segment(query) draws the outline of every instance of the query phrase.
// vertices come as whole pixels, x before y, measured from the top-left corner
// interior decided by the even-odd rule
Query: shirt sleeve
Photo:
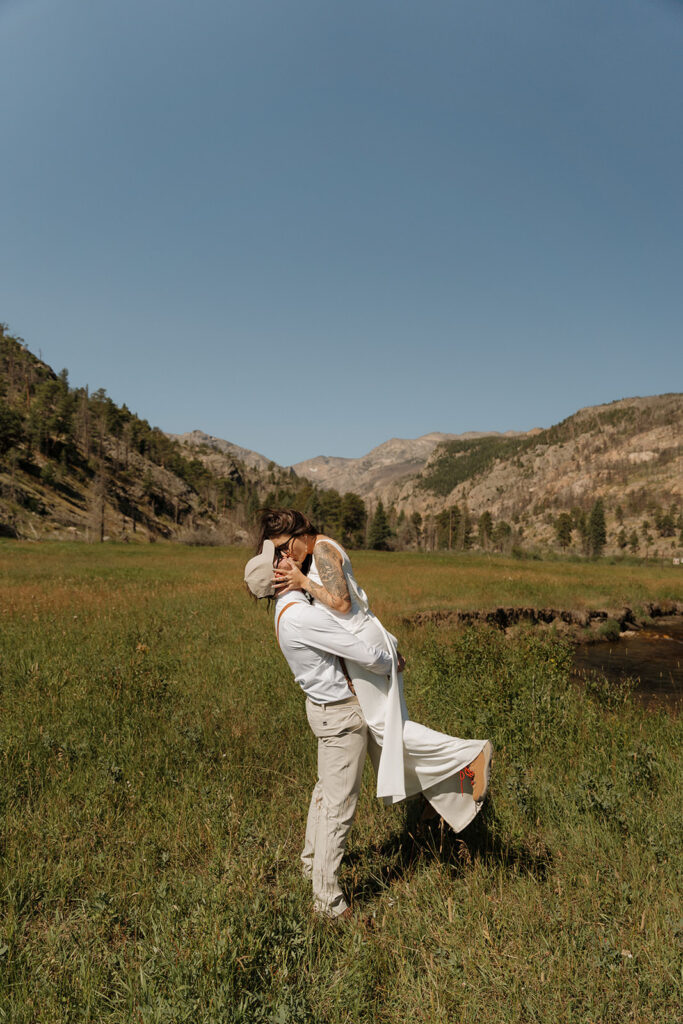
[[[392,667],[392,655],[379,648],[369,645],[348,630],[325,611],[312,606],[296,608],[297,613],[290,620],[287,625],[292,646],[310,647],[320,651],[354,661],[378,675],[389,675]]]

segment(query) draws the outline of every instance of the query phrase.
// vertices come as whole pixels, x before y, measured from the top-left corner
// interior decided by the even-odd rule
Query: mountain
[[[387,508],[396,546],[436,548],[476,545],[503,550],[519,547],[588,553],[588,520],[597,498],[603,503],[607,532],[605,551],[669,556],[683,546],[681,508],[683,501],[683,395],[676,394],[622,399],[608,404],[584,408],[552,427],[524,432],[471,432],[459,435],[432,432],[414,440],[393,438],[359,458],[321,456],[295,464],[290,471],[322,488],[361,495],[371,511],[380,499]],[[236,447],[193,431],[182,443],[199,440],[192,448],[194,457],[215,461],[221,451],[227,457]],[[570,534],[559,541],[558,520],[563,513],[571,518]],[[265,457],[249,453],[255,464]]]
[[[221,458],[216,461],[216,465],[223,465],[226,459],[239,462],[248,467],[264,472],[270,471],[275,465],[270,459],[254,451],[241,447],[230,442],[205,433],[197,429],[181,434],[173,434],[169,433],[165,436],[176,441],[184,447],[209,456],[215,451]]]
[[[117,406],[102,388],[90,394],[87,388],[70,388],[66,369],[57,374],[0,324],[0,536],[23,538],[150,540],[164,538],[206,543],[249,541],[256,509],[274,491],[284,505],[309,500],[313,489],[289,470],[282,470],[256,454],[226,444],[225,450],[213,450],[200,433],[198,448],[179,443],[123,406]]]
[[[248,542],[259,505],[293,505],[308,513],[320,528],[355,546],[367,543],[368,527],[380,498],[384,504],[393,547],[426,549],[480,547],[484,549],[590,552],[598,502],[606,531],[604,552],[680,558],[683,540],[683,396],[679,393],[625,399],[583,409],[552,427],[521,433],[426,434],[414,440],[393,438],[358,459],[318,457],[284,469],[258,453],[199,431],[170,436],[109,398],[103,389],[70,388],[66,369],[57,374],[0,324],[0,536],[138,540],[179,539],[191,542]]]
[[[551,428],[513,437],[449,441],[437,446],[418,475],[393,487],[379,488],[373,496],[393,505],[398,513],[435,518],[453,506],[465,511],[475,521],[487,512],[493,522],[507,523],[520,541],[556,548],[556,520],[563,512],[573,516],[575,535],[570,547],[581,550],[582,515],[585,519],[598,498],[602,501],[608,519],[607,551],[623,550],[627,545],[634,552],[664,555],[681,547],[683,487],[683,394],[674,393],[656,396],[627,398],[607,404],[584,408]]]
[[[293,468],[298,475],[326,488],[333,488],[342,493],[353,491],[365,498],[375,499],[382,493],[391,493],[390,487],[402,479],[415,477],[423,468],[436,447],[449,440],[469,440],[492,436],[504,436],[495,433],[473,432],[459,434],[427,433],[414,440],[393,438],[376,447],[361,458],[347,458],[320,456],[294,464]]]

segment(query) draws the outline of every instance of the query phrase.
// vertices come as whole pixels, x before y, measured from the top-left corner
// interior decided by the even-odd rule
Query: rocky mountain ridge
[[[251,543],[254,510],[264,501],[270,487],[276,486],[284,504],[300,502],[301,482],[290,472],[274,467],[266,473],[259,457],[231,445],[221,452],[202,445],[209,455],[206,461],[196,457],[192,448],[184,446],[123,406],[116,406],[103,389],[71,388],[66,369],[57,374],[0,324],[0,536],[22,539],[61,539],[151,541],[163,538],[185,540],[191,543]],[[306,498],[313,488],[305,483]]]
[[[415,439],[393,438],[377,446],[360,458],[349,458],[320,456],[294,464],[292,468],[297,474],[323,487],[336,489],[341,493],[353,491],[365,499],[376,500],[377,496],[404,478],[412,478],[420,472],[436,448],[444,442],[454,440],[471,440],[486,436],[516,436],[514,431],[504,435],[493,432],[480,432],[472,431],[460,435],[434,432],[423,435]]]
[[[475,521],[487,512],[494,522],[502,520],[516,527],[518,535],[545,546],[553,546],[556,518],[563,512],[586,513],[598,498],[603,502],[608,515],[608,548],[618,549],[617,536],[623,530],[629,539],[635,531],[640,541],[632,550],[658,552],[682,546],[678,540],[661,541],[656,528],[657,513],[680,517],[683,500],[683,394],[675,393],[655,396],[629,398],[582,409],[551,428],[498,443],[488,438],[465,446],[448,442],[436,448],[418,476],[391,487],[379,488],[375,496],[408,516],[417,513],[423,517],[436,516],[455,505],[466,509]],[[663,538],[672,536],[668,529]]]
[[[674,556],[683,548],[683,394],[629,398],[582,409],[553,427],[526,432],[449,434],[434,432],[415,439],[391,438],[359,459],[318,457],[284,469],[258,453],[198,430],[170,436],[111,400],[103,389],[70,388],[66,371],[57,374],[0,324],[0,535],[20,537],[77,536],[86,538],[187,537],[202,531],[225,541],[247,540],[259,504],[293,504],[308,512],[322,528],[359,545],[371,543],[370,524],[381,500],[387,512],[388,544],[402,548],[484,547],[586,553],[586,517],[598,498],[604,507],[607,529],[606,552]]]
[[[400,546],[444,546],[443,522],[440,534],[436,522],[454,510],[468,521],[476,544],[478,519],[487,514],[507,547],[522,544],[557,550],[557,518],[563,513],[572,515],[574,531],[567,550],[586,551],[581,536],[582,520],[599,497],[607,515],[607,553],[623,551],[664,555],[677,552],[683,541],[662,520],[678,522],[683,502],[683,394],[673,393],[658,396],[636,397],[584,408],[549,429],[535,428],[527,432],[472,432],[456,435],[434,432],[415,439],[392,438],[360,458],[318,457],[295,464],[290,470],[319,486],[361,495],[371,515],[380,500],[390,513],[392,525],[413,522],[421,525],[397,527]],[[450,529],[448,544],[454,543]]]
[[[216,460],[216,465],[222,465],[225,459],[238,461],[252,469],[262,472],[266,472],[273,468],[274,462],[259,453],[206,433],[198,429],[180,434],[167,433],[167,437],[190,449],[199,450],[205,449],[206,453],[215,452],[224,458],[220,461]]]

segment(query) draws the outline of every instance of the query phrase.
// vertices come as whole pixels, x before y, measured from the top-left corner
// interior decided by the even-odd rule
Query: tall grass
[[[0,707],[1,812],[0,883],[0,1021],[25,1022],[366,1022],[675,1021],[680,980],[680,736],[678,723],[662,712],[644,712],[623,692],[597,686],[585,693],[570,683],[570,652],[562,642],[530,633],[511,641],[494,631],[400,627],[403,608],[388,584],[405,576],[402,557],[359,558],[360,580],[382,602],[408,656],[407,696],[414,717],[450,733],[491,737],[496,749],[492,788],[485,810],[463,836],[418,825],[414,806],[383,809],[367,775],[342,875],[358,916],[348,928],[325,925],[312,919],[310,887],[298,874],[298,857],[315,766],[315,743],[306,723],[302,699],[275,644],[270,615],[247,599],[240,585],[243,552],[163,547],[144,549],[2,545],[0,563],[11,585],[2,592]],[[420,559],[410,564],[418,588]]]
[[[526,606],[584,610],[596,609],[619,610],[626,606],[636,609],[649,602],[681,600],[681,567],[663,563],[622,561],[611,564],[604,560],[590,561],[563,560],[522,562],[513,558],[477,553],[445,553],[401,552],[387,556],[380,552],[362,551],[353,554],[354,566],[359,577],[372,583],[373,604],[385,614],[401,616],[429,610],[494,608],[500,606]]]

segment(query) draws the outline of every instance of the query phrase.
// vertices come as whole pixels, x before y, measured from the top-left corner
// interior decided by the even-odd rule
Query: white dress
[[[348,629],[371,645],[389,651],[393,658],[392,675],[383,679],[354,662],[347,662],[347,668],[371,734],[381,751],[375,767],[377,774],[377,795],[387,803],[394,803],[421,791],[437,811],[456,831],[462,830],[475,816],[481,805],[473,801],[471,783],[459,774],[484,748],[486,740],[461,739],[432,730],[410,719],[403,695],[402,677],[397,670],[397,642],[370,610],[367,597],[355,580],[349,557],[340,545],[326,537],[324,542],[332,544],[341,556],[352,607],[348,614],[338,613],[317,602]],[[315,561],[315,547],[309,578],[323,586]]]

